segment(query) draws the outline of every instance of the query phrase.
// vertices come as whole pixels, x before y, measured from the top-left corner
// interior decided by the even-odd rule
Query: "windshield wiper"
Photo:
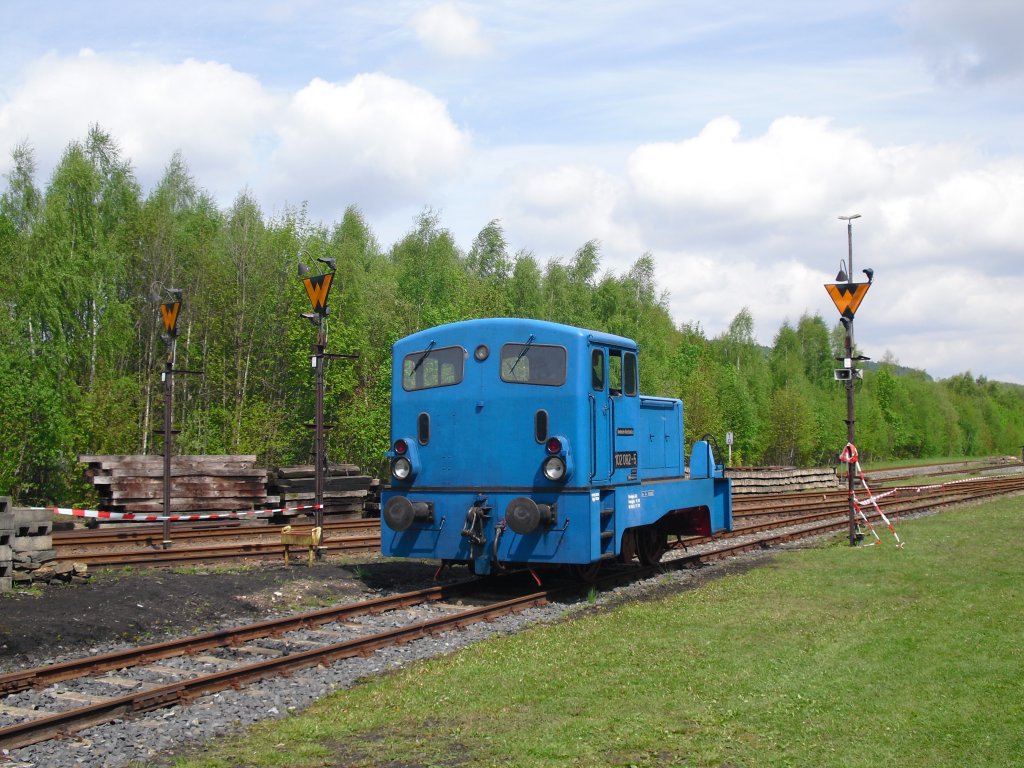
[[[531,334],[510,369],[507,375],[511,376],[519,362],[530,348],[535,338],[535,335]]]
[[[436,342],[432,340],[426,349],[417,361],[412,369],[412,373],[415,373],[429,355]]]

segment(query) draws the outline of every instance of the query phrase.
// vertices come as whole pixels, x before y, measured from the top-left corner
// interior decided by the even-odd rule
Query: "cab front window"
[[[548,345],[509,343],[502,346],[500,372],[501,379],[505,382],[551,386],[559,386],[565,383],[567,354],[565,347]]]
[[[436,348],[431,347],[408,354],[403,358],[402,377],[403,388],[407,391],[411,391],[459,384],[463,380],[464,362],[467,352],[460,346]]]

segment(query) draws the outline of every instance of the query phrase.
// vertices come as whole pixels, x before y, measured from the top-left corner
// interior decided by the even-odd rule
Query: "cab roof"
[[[509,341],[526,341],[530,334],[537,336],[537,342],[549,343],[561,340],[567,341],[573,339],[636,350],[636,342],[625,337],[548,321],[518,318],[482,318],[455,322],[419,331],[396,342],[395,349],[422,349],[432,341],[440,343],[463,339],[476,335],[489,337],[498,335]]]

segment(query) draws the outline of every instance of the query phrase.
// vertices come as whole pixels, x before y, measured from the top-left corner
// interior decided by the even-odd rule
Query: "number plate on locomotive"
[[[636,451],[616,451],[614,454],[614,466],[617,468],[630,468],[638,466],[638,455]]]

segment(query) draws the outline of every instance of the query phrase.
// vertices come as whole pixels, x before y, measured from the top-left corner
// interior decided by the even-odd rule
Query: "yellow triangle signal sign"
[[[165,330],[168,335],[172,336],[176,336],[176,325],[181,303],[182,302],[174,302],[172,303],[164,303],[160,305],[161,314]]]
[[[333,272],[305,278],[303,282],[311,303],[313,310],[319,314],[326,315],[326,311],[328,296],[332,282]]]
[[[836,283],[824,285],[827,291],[842,316],[850,320],[854,319],[855,314],[871,283]]]

